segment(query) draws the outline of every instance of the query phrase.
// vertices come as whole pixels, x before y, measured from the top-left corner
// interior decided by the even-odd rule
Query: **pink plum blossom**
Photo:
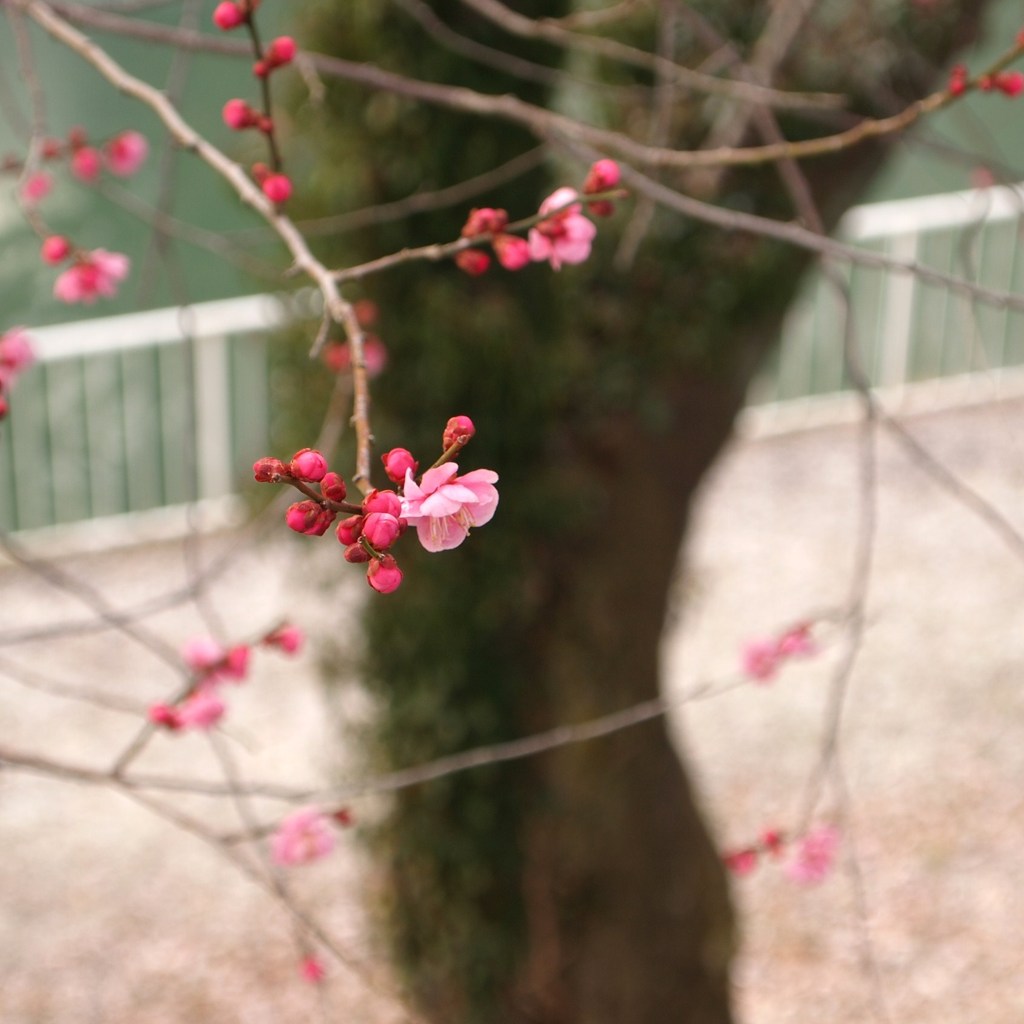
[[[275,647],[289,655],[296,654],[301,648],[305,640],[305,633],[298,627],[290,624],[281,626],[265,636],[263,642],[266,646]]]
[[[224,660],[226,653],[222,646],[211,638],[197,637],[187,640],[181,650],[182,657],[187,666],[195,673],[204,673],[210,671]]]
[[[100,297],[110,298],[116,294],[118,285],[127,275],[130,263],[126,255],[96,249],[82,256],[70,267],[59,275],[54,285],[54,294],[57,299],[66,303],[77,303],[92,304]]]
[[[19,373],[29,367],[35,360],[34,352],[28,335],[22,327],[15,327],[0,335],[0,367],[11,375]]]
[[[308,863],[326,856],[334,849],[335,837],[328,818],[315,807],[301,808],[281,821],[271,840],[271,855],[276,863],[283,866],[294,866]]]
[[[34,203],[43,199],[52,191],[53,183],[52,176],[46,172],[39,171],[29,175],[22,184],[20,194],[23,201],[27,203]]]
[[[729,852],[723,855],[722,860],[727,870],[739,877],[747,876],[754,871],[758,863],[758,852],[754,847]]]
[[[784,870],[791,879],[800,884],[808,885],[820,882],[829,874],[833,866],[840,840],[839,830],[831,826],[820,826],[807,832],[796,845],[794,859],[787,863]]]
[[[111,138],[104,147],[104,153],[108,170],[117,176],[126,177],[133,175],[138,171],[147,158],[149,147],[146,137],[136,131],[126,130]]]
[[[182,728],[192,728],[202,730],[209,730],[222,718],[226,710],[225,704],[211,688],[203,688],[196,691],[177,708],[177,723]]]
[[[89,183],[96,181],[100,175],[103,163],[99,151],[90,146],[82,146],[73,152],[70,163],[71,173],[80,180]]]
[[[529,263],[531,258],[530,247],[527,240],[513,235],[503,233],[495,236],[492,242],[492,246],[499,261],[504,268],[511,271],[516,271],[521,269]]]
[[[460,477],[457,464],[450,462],[427,471],[417,484],[411,471],[407,472],[401,514],[411,525],[415,525],[420,542],[425,549],[434,552],[454,548],[463,542],[472,527],[485,525],[493,516],[498,502],[498,491],[493,485],[498,481],[498,474],[488,469],[475,470]]]
[[[574,264],[583,263],[589,256],[596,228],[592,221],[581,214],[581,204],[572,202],[577,196],[575,190],[566,187],[559,189],[542,202],[539,211],[542,215],[553,210],[559,211],[543,221],[529,231],[529,254],[534,261],[549,261],[553,269],[559,270],[563,263]]]
[[[778,669],[780,660],[777,642],[773,639],[768,640],[760,639],[747,642],[742,650],[742,661],[744,673],[757,682],[767,682],[774,677]]]
[[[323,964],[317,957],[311,955],[304,958],[300,965],[300,972],[303,978],[312,984],[317,984],[323,981],[326,974],[326,970]]]

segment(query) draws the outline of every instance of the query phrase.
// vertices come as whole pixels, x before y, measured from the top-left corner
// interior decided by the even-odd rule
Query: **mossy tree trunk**
[[[449,265],[404,268],[367,285],[382,310],[381,331],[391,350],[391,368],[375,385],[377,439],[382,450],[401,443],[429,463],[448,415],[469,413],[479,430],[461,462],[499,470],[501,503],[495,520],[454,553],[432,555],[401,549],[407,582],[390,598],[372,597],[366,618],[368,683],[380,697],[380,714],[369,749],[378,768],[398,767],[609,712],[658,695],[658,646],[693,492],[727,438],[749,379],[773,344],[806,257],[746,236],[727,236],[662,213],[628,273],[610,269],[623,214],[602,229],[590,265],[553,274],[546,266],[471,280]],[[388,898],[383,911],[397,963],[425,1016],[438,1022],[503,1021],[545,1024],[730,1024],[728,969],[736,937],[725,877],[689,783],[661,720],[523,763],[478,769],[404,791],[377,837],[377,857]],[[534,144],[520,131],[333,84],[307,138],[327,171],[311,181],[334,212],[452,183],[500,163]],[[872,83],[895,95],[918,96],[926,81],[910,58],[918,43],[936,60],[967,39],[982,1],[946,5],[926,23],[913,3],[886,7],[888,23],[868,5],[834,4],[779,72],[785,86],[851,92],[869,112]],[[441,51],[386,6],[324,3],[315,12],[310,34],[316,48],[491,92],[514,88],[536,103],[552,100],[541,85],[526,88]],[[467,211],[462,208],[381,227],[334,251],[347,261],[457,235]],[[873,147],[808,167],[828,221],[834,221],[879,166],[882,150]],[[718,200],[786,219],[794,214],[773,167],[723,178]],[[703,6],[722,34],[743,46],[758,36],[767,5],[734,1]],[[537,171],[480,199],[478,205],[507,206],[515,218],[534,209],[553,181]],[[432,9],[460,31],[502,48],[509,42],[454,2],[438,2]],[[700,140],[708,104],[681,104],[676,142]],[[551,48],[519,46],[516,52],[544,63],[561,59]],[[540,1],[517,5],[528,14],[559,13]]]

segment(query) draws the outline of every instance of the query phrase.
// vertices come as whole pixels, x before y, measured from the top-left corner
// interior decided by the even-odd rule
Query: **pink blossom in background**
[[[127,275],[130,263],[127,256],[98,249],[83,256],[74,264],[58,276],[54,286],[54,295],[58,300],[68,303],[92,304],[100,297],[110,298],[116,295],[118,285]]]
[[[120,133],[108,141],[103,148],[108,170],[117,176],[126,177],[133,175],[139,170],[148,156],[149,146],[146,137],[136,131],[127,130]]]
[[[30,339],[26,331],[20,327],[14,327],[0,335],[0,367],[11,375],[21,372],[34,363],[35,357]]]
[[[216,675],[231,679],[237,682],[241,681],[247,676],[248,672],[251,650],[249,646],[243,644],[232,647],[227,653],[223,663],[216,671]]]
[[[284,866],[293,866],[308,863],[326,856],[334,849],[335,837],[328,818],[314,807],[300,809],[283,819],[271,839],[271,852],[274,862]]]
[[[776,640],[759,639],[746,642],[742,651],[742,664],[744,673],[755,681],[766,682],[773,678],[778,670],[780,659]]]
[[[811,626],[807,624],[801,624],[790,629],[777,640],[777,650],[780,657],[809,657],[818,653],[818,647],[811,634]]]
[[[193,672],[204,673],[210,670],[221,662],[224,658],[226,653],[223,647],[213,639],[202,637],[189,639],[182,647],[181,652],[182,657],[186,664]]]
[[[506,269],[512,271],[520,270],[530,262],[531,257],[529,244],[526,239],[508,234],[498,234],[493,239],[492,246],[500,264]]]
[[[313,984],[320,983],[324,978],[326,974],[326,970],[323,964],[317,957],[311,955],[304,958],[300,966],[300,973],[305,980]]]
[[[758,854],[755,849],[749,848],[724,854],[722,858],[725,867],[732,873],[738,877],[745,877],[754,871],[758,863]]]
[[[403,578],[403,573],[393,556],[386,555],[380,559],[374,558],[369,562],[367,570],[367,581],[371,588],[382,594],[388,594],[394,592],[401,585]]]
[[[99,151],[90,146],[82,146],[74,151],[71,158],[70,167],[72,174],[81,181],[89,183],[96,181],[102,171],[102,159]]]
[[[582,215],[579,202],[568,206],[577,195],[576,191],[568,187],[559,189],[541,203],[539,214],[565,207],[530,230],[528,242],[530,256],[535,261],[549,261],[553,269],[559,270],[563,263],[576,264],[583,262],[589,257],[596,228],[592,221]]]
[[[806,833],[796,845],[793,859],[785,865],[785,873],[795,882],[806,885],[815,884],[823,880],[832,871],[840,840],[840,835],[837,829],[831,826],[820,826]]]
[[[407,472],[402,503],[401,516],[416,527],[420,543],[426,550],[435,552],[456,547],[464,541],[471,527],[484,525],[493,517],[498,501],[498,493],[494,485],[499,478],[494,471],[481,468],[459,477],[457,464],[449,462],[426,472],[418,484],[411,473]]]
[[[226,710],[225,704],[210,688],[196,691],[177,708],[177,724],[183,728],[192,728],[202,730],[209,730],[222,718]]]
[[[263,643],[267,646],[275,647],[289,655],[296,654],[301,648],[305,641],[305,635],[302,629],[293,625],[284,625],[270,633],[264,638]]]
[[[34,203],[43,199],[52,191],[53,183],[52,176],[45,172],[36,172],[28,176],[22,184],[20,194],[23,201],[27,203]]]

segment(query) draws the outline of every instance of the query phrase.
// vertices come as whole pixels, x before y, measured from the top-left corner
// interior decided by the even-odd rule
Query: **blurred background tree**
[[[370,601],[366,616],[365,677],[380,702],[369,746],[375,767],[385,770],[611,712],[659,694],[658,642],[678,583],[676,566],[692,494],[727,439],[751,377],[773,345],[809,257],[791,248],[701,225],[638,200],[623,203],[601,230],[590,262],[554,273],[545,265],[469,279],[451,264],[413,264],[369,280],[363,294],[377,301],[392,368],[373,390],[378,451],[403,444],[429,465],[448,416],[468,413],[479,429],[462,462],[499,470],[502,502],[488,533],[445,557],[403,555],[407,582],[393,599]],[[517,765],[484,768],[420,786],[398,795],[375,839],[381,915],[400,972],[426,1018],[447,1024],[477,1021],[722,1024],[731,1020],[728,970],[738,935],[718,852],[662,719]],[[836,92],[850,97],[844,111],[767,111],[674,88],[641,70],[509,35],[457,0],[396,6],[319,1],[303,12],[302,41],[312,49],[381,65],[410,76],[524,98],[677,149],[770,140],[774,120],[790,140],[840,129],[862,115],[889,115],[935,86],[940,64],[973,37],[984,0],[756,3],[745,0],[642,4],[607,33],[690,66],[751,60],[764,80],[786,89]],[[298,160],[311,202],[296,215],[353,210],[454,184],[497,167],[539,146],[523,129],[330,80],[322,101],[297,112]],[[780,166],[665,179],[721,206],[788,220],[804,216]],[[457,237],[471,202],[320,241],[321,255],[347,265],[404,247]],[[825,225],[830,227],[882,168],[889,142],[876,142],[801,166]],[[588,163],[550,143],[531,169],[481,195],[474,204],[508,208],[513,218],[529,214],[556,185],[581,183]],[[498,58],[469,59],[427,34],[422,19],[438,19],[461,37],[530,64],[529,78],[512,75]],[[514,8],[531,17],[571,15],[577,5],[522,0]]]

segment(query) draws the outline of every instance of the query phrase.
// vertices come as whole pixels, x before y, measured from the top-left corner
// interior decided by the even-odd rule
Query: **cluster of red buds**
[[[190,673],[189,684],[181,695],[170,703],[162,702],[154,704],[148,710],[149,722],[173,732],[192,729],[205,730],[213,728],[226,714],[226,705],[221,695],[221,684],[227,682],[241,684],[248,674],[253,645],[243,643],[226,648],[210,638],[194,638],[186,643],[182,651],[182,658]],[[274,628],[261,637],[257,644],[292,655],[300,651],[305,636],[298,627],[286,624]]]
[[[767,854],[777,861],[782,860],[788,851],[790,855],[783,867],[784,872],[792,881],[802,885],[812,885],[823,881],[833,869],[841,841],[839,830],[831,825],[820,825],[810,829],[797,839],[791,840],[774,828],[763,832],[757,842],[722,854],[722,860],[727,869],[739,877],[748,876],[756,869],[762,856]]]
[[[293,188],[291,180],[281,169],[278,151],[274,142],[274,125],[269,108],[260,111],[242,99],[235,98],[228,101],[222,109],[223,120],[230,129],[236,131],[255,129],[267,136],[270,149],[272,166],[259,162],[252,164],[251,172],[254,180],[271,202],[279,206],[290,198]],[[263,48],[253,26],[253,19],[259,0],[225,0],[214,9],[213,22],[220,30],[229,31],[244,26],[249,28],[255,54],[253,72],[256,77],[265,80],[276,69],[290,64],[296,55],[297,45],[290,35],[276,38]],[[264,99],[268,102],[267,87],[264,83]]]
[[[36,361],[29,337],[22,327],[14,327],[0,335],[0,419],[5,418],[9,410],[8,395],[17,376]]]
[[[1014,98],[1024,92],[1024,73],[1016,71],[981,76],[978,80],[977,86],[980,90],[988,92],[997,91],[1010,98]],[[952,68],[948,85],[948,92],[954,96],[961,96],[966,90],[969,83],[969,73],[966,67],[960,63]]]
[[[527,238],[520,237],[509,230],[508,212],[499,208],[474,208],[461,231],[461,238],[490,244],[499,263],[507,270],[518,271],[530,263],[548,261],[556,271],[565,263],[574,264],[584,262],[589,256],[597,228],[582,212],[581,198],[589,195],[601,197],[587,203],[588,212],[595,216],[610,216],[614,211],[612,199],[624,194],[617,189],[621,175],[618,163],[604,158],[592,165],[580,192],[570,188],[559,188],[541,204],[538,215],[542,218],[530,228]],[[453,260],[459,268],[473,277],[487,272],[491,262],[490,254],[480,248],[467,248],[458,251]]]
[[[100,143],[92,143],[81,126],[70,129],[66,139],[45,138],[37,150],[39,158],[45,165],[66,160],[71,174],[81,182],[95,183],[104,171],[119,177],[129,177],[138,172],[145,162],[149,151],[148,141],[141,133],[131,130],[122,131]],[[53,177],[49,170],[36,170],[29,174],[22,183],[20,193],[22,201],[29,204],[38,203],[52,192],[54,185]],[[12,155],[4,158],[0,167],[5,172],[21,172],[24,161]]]
[[[315,449],[301,449],[287,463],[274,457],[264,457],[254,463],[254,476],[257,482],[288,483],[306,496],[286,509],[285,520],[290,529],[307,536],[323,536],[343,512],[345,516],[336,526],[336,537],[343,546],[346,562],[366,565],[367,583],[376,591],[385,595],[398,589],[404,577],[391,550],[410,525],[415,526],[421,545],[431,551],[447,550],[463,542],[471,527],[483,525],[492,517],[499,498],[494,485],[498,475],[489,470],[476,470],[458,477],[458,465],[452,460],[476,432],[470,417],[456,416],[449,420],[442,438],[442,455],[420,478],[415,477],[419,463],[407,449],[395,448],[381,456],[385,474],[396,488],[370,490],[358,504],[347,500],[348,490],[345,481],[328,467],[325,457]]]
[[[761,854],[771,855],[775,859],[781,858],[786,840],[783,833],[775,829],[767,829],[761,835],[757,841],[750,845],[723,853],[722,860],[726,867],[734,874],[742,877],[750,874],[757,867]]]

